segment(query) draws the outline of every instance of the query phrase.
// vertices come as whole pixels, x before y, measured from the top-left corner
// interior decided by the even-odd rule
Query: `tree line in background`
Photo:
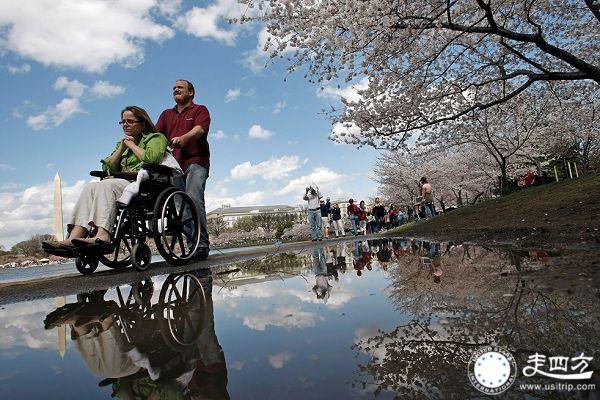
[[[460,206],[488,196],[506,194],[511,190],[512,180],[529,168],[541,176],[546,171],[552,178],[555,167],[566,176],[565,163],[574,163],[583,175],[600,168],[599,95],[600,71],[600,7],[597,1],[554,0],[491,0],[339,1],[309,2],[301,0],[246,0],[250,8],[261,10],[239,20],[243,22],[258,20],[266,24],[269,35],[265,48],[273,57],[285,58],[290,62],[289,71],[302,70],[309,81],[336,87],[347,96],[342,99],[342,107],[326,110],[333,122],[331,140],[360,147],[366,145],[390,151],[380,157],[376,170],[383,196],[392,202],[410,204],[418,192],[417,180],[426,175],[436,188],[438,200]],[[354,89],[341,91],[340,81]]]
[[[224,233],[243,232],[254,232],[260,229],[272,234],[273,238],[280,239],[285,229],[290,228],[296,223],[304,219],[303,215],[293,214],[271,214],[265,213],[252,216],[248,216],[242,217],[235,221],[232,227],[228,227],[227,223],[222,217],[210,218],[207,222],[209,234],[218,237]]]

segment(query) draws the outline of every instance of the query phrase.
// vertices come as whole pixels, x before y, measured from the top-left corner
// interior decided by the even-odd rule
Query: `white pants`
[[[338,220],[333,220],[333,224],[336,234],[336,236],[343,236],[345,232],[344,231],[344,225],[342,219]]]
[[[68,225],[69,232],[74,225],[80,226],[88,229],[94,226],[103,228],[111,233],[116,219],[116,201],[130,182],[124,179],[112,178],[88,184],[83,190],[74,208],[72,216]]]

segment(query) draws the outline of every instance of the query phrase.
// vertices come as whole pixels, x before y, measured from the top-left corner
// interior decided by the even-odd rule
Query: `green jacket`
[[[102,165],[102,170],[110,174],[121,172],[136,172],[140,170],[143,164],[158,164],[162,162],[167,146],[167,139],[162,133],[142,133],[142,137],[137,145],[145,151],[141,160],[128,148],[122,154],[119,164],[114,167],[110,166],[108,161],[112,155],[119,148],[121,141],[117,142],[113,153],[101,161]]]

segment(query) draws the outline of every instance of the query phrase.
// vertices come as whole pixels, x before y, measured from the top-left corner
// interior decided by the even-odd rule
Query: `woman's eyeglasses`
[[[140,123],[140,121],[136,120],[128,119],[123,120],[119,121],[119,125],[125,126],[126,125],[133,125],[137,123]]]

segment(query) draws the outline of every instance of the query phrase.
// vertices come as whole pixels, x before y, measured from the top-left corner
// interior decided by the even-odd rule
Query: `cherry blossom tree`
[[[375,168],[375,174],[380,185],[379,190],[382,196],[391,203],[413,205],[415,197],[419,196],[418,180],[425,175],[434,188],[434,198],[444,211],[446,205],[461,206],[475,202],[480,198],[489,196],[496,180],[496,175],[493,162],[487,153],[474,146],[464,146],[458,151],[439,150],[422,152],[414,151],[408,155],[398,151],[392,151],[384,154],[379,158]]]
[[[555,99],[555,111],[549,116],[548,131],[545,136],[552,141],[550,145],[550,154],[560,158],[573,158],[582,168],[582,174],[587,175],[592,169],[600,167],[600,92],[594,84],[587,85],[564,85],[557,89],[559,93]]]
[[[333,119],[347,128],[348,134],[337,138],[348,143],[398,148],[405,147],[414,134],[443,122],[456,120],[475,111],[487,110],[527,92],[534,93],[552,82],[560,83],[589,81],[600,85],[600,11],[596,0],[538,0],[434,0],[390,1],[242,0],[252,6],[257,5],[263,12],[261,18],[273,39],[266,43],[273,57],[287,57],[291,63],[289,71],[305,67],[307,79],[320,83],[342,79],[349,83],[368,76],[368,88],[359,91],[360,99],[352,102],[346,99],[343,110],[333,110]]]

